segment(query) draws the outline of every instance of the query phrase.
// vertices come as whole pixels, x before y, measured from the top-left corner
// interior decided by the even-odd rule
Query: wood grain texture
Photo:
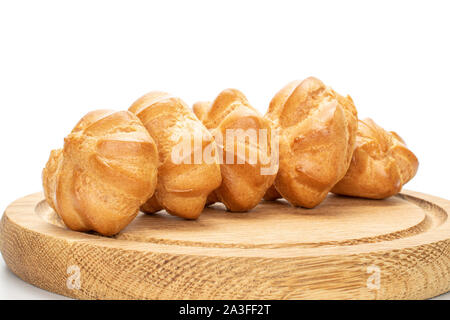
[[[406,190],[400,195],[384,200],[366,200],[329,195],[327,200],[315,209],[292,208],[285,201],[263,202],[249,213],[229,213],[219,204],[206,209],[198,221],[187,221],[164,213],[149,215],[140,214],[128,227],[115,237],[104,237],[91,233],[76,232],[66,229],[60,220],[44,201],[41,192],[16,201],[7,208],[0,223],[0,249],[9,268],[22,279],[43,289],[71,297],[85,299],[425,299],[450,291],[450,223],[448,219],[450,201]],[[80,289],[69,289],[67,283],[69,266],[79,266],[81,283]],[[379,270],[380,286],[366,285],[374,279],[373,270]]]

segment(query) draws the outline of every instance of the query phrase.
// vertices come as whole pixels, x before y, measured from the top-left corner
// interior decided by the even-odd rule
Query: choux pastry
[[[264,200],[269,201],[273,201],[282,198],[282,197],[276,189],[274,185],[272,185],[266,192],[263,198]]]
[[[117,112],[106,110],[98,110],[90,113],[83,117],[70,134],[66,137],[63,149],[52,151],[48,162],[43,172],[43,183],[45,196],[49,204],[58,214],[70,229],[78,231],[88,231],[92,230],[107,236],[116,234],[120,231],[137,215],[139,208],[147,199],[153,195],[156,185],[158,160],[156,146],[153,140],[138,118],[132,113],[125,111]]]
[[[311,208],[321,203],[335,184],[344,177],[350,164],[355,145],[355,140],[357,125],[357,112],[351,98],[341,96],[318,79],[311,77],[303,81],[295,81],[290,83],[277,93],[271,101],[268,112],[266,116],[280,132],[280,155],[279,170],[274,185],[278,193],[293,205]]]
[[[158,182],[154,197],[142,206],[141,210],[148,213],[152,213],[164,209],[171,214],[188,219],[196,219],[201,213],[205,205],[208,195],[215,189],[219,187],[222,181],[215,143],[213,137],[183,101],[164,92],[150,92],[137,100],[129,109],[140,118],[152,137],[154,138],[158,148],[160,165],[158,169]]]
[[[412,179],[416,173],[418,168],[418,160],[414,154],[407,148],[403,140],[394,132],[388,132],[379,126],[371,119],[359,120],[356,142],[356,146],[350,166],[344,178],[336,184],[332,190],[333,193],[344,195],[377,199],[382,199],[396,194],[401,191],[402,186]]]
[[[273,153],[272,142],[272,130],[269,122],[250,105],[246,98],[240,91],[233,89],[228,89],[221,92],[213,103],[205,102],[196,103],[193,108],[196,115],[214,135],[222,158],[221,165],[222,183],[209,198],[210,202],[220,201],[231,211],[247,211],[253,208],[260,202],[266,191],[272,184],[275,178],[278,166],[278,155]]]

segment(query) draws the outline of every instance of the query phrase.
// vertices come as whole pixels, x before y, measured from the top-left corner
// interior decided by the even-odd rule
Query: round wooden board
[[[293,208],[284,201],[264,202],[249,213],[229,213],[219,203],[207,209],[197,221],[188,221],[162,213],[151,215],[140,214],[124,231],[112,238],[67,230],[44,200],[41,193],[31,195],[16,201],[7,208],[0,225],[0,249],[9,268],[25,281],[47,290],[71,297],[86,299],[425,299],[450,291],[450,223],[448,217],[450,201],[406,190],[400,195],[382,201],[342,197],[330,195],[324,203],[314,209]]]

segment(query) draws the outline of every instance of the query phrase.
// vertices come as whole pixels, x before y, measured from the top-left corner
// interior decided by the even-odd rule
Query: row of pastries
[[[280,90],[273,98],[265,115],[260,114],[240,91],[233,89],[224,90],[212,102],[204,101],[194,104],[192,110],[179,98],[164,92],[151,92],[136,100],[127,111],[96,110],[85,115],[66,138],[62,149],[52,151],[43,173],[43,183],[46,200],[70,229],[78,231],[94,231],[107,236],[116,234],[134,219],[138,212],[154,213],[164,209],[169,213],[187,219],[197,219],[206,205],[221,201],[229,211],[248,212],[263,200],[285,199],[294,206],[312,208],[320,204],[330,191],[337,194],[375,199],[382,199],[396,194],[416,173],[419,161],[396,133],[386,131],[369,119],[359,120],[353,100],[348,96],[342,96],[316,78],[311,77],[301,81],[293,81]],[[230,140],[216,138],[226,137],[230,129],[246,133],[249,129],[259,133],[258,139]],[[192,150],[176,161],[173,155],[183,139],[193,146]],[[250,153],[258,156],[251,162],[247,157]],[[197,157],[208,153],[209,158]]]

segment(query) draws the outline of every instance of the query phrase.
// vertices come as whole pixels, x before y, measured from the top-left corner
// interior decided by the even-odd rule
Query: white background
[[[416,178],[405,187],[449,199],[449,139],[450,11],[449,1],[245,1],[71,1],[0,1],[0,138],[1,144],[0,171],[0,210],[19,197],[42,190],[40,176],[51,149],[63,146],[63,138],[86,112],[99,108],[126,109],[136,98],[150,90],[164,90],[181,97],[190,105],[199,100],[212,100],[223,88],[234,87],[244,92],[253,106],[264,113],[272,96],[289,81],[314,75],[342,94],[351,94],[362,118],[369,116],[387,129],[397,131],[419,158],[420,166]],[[55,296],[28,285],[11,274],[0,258],[0,298],[50,298]]]

